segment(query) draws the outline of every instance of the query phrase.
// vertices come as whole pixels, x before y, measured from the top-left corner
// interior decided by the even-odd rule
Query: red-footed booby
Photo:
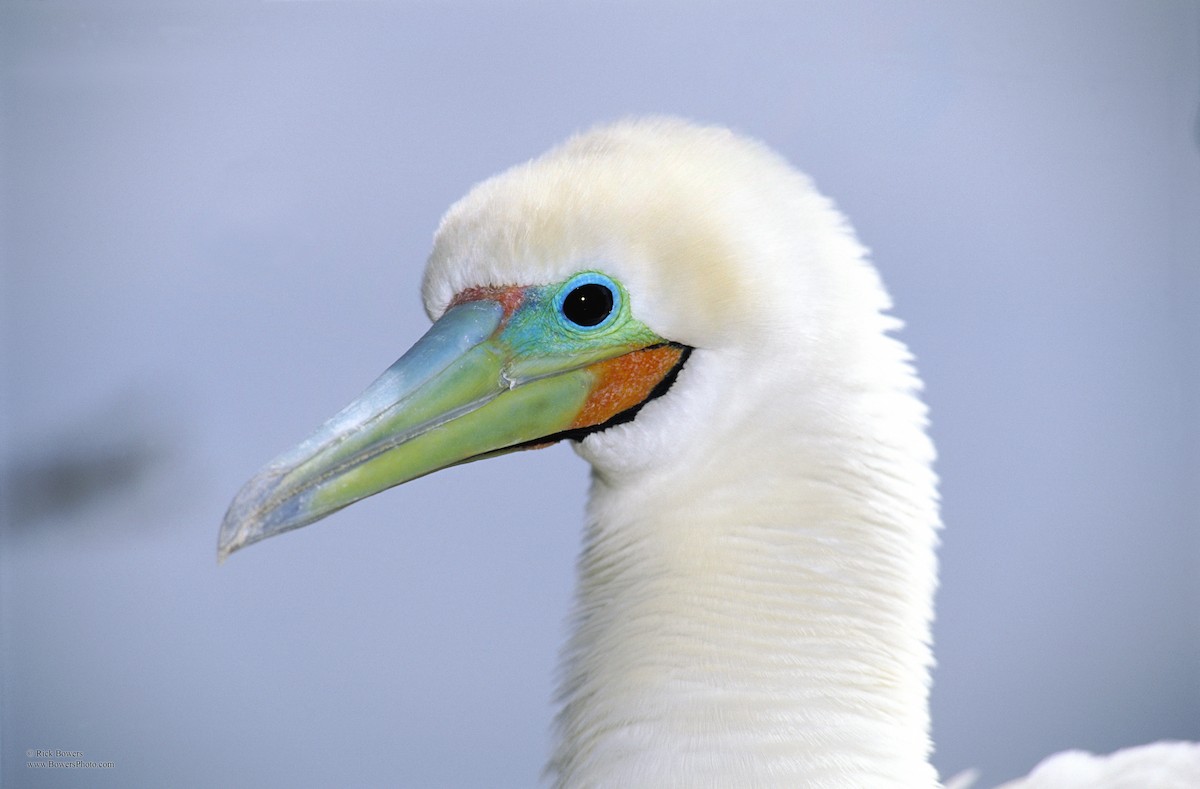
[[[431,330],[358,398],[301,445],[268,465],[238,493],[220,530],[219,555],[317,520],[362,498],[453,464],[568,439],[593,468],[573,630],[565,653],[557,741],[547,772],[558,787],[937,787],[929,734],[930,637],[939,519],[932,446],[909,352],[895,336],[888,295],[845,219],[808,179],[765,146],[722,129],[653,118],[622,123],[578,135],[542,157],[484,181],[450,209],[438,229],[422,287]],[[1186,766],[1200,776],[1195,750]]]

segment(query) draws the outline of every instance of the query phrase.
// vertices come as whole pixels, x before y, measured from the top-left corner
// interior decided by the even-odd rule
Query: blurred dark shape
[[[130,496],[146,486],[156,471],[168,463],[171,456],[169,434],[163,427],[163,413],[157,401],[141,393],[121,397],[68,427],[52,428],[48,437],[36,442],[34,446],[11,447],[3,467],[3,489],[9,501],[4,509],[12,531],[30,532],[53,520],[69,520],[91,508]]]
[[[48,516],[66,514],[83,509],[99,498],[118,494],[134,486],[143,478],[158,459],[158,453],[151,448],[139,446],[116,446],[84,453],[68,448],[56,456],[45,460],[26,462],[17,461],[10,470],[6,487],[13,495],[11,515],[15,524],[19,525]]]

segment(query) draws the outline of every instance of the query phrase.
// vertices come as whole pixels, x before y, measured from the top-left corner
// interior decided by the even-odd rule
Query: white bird
[[[939,520],[933,450],[909,352],[890,332],[899,328],[881,281],[844,218],[808,179],[763,145],[721,129],[650,118],[599,128],[480,184],[448,211],[437,233],[422,288],[432,330],[360,397],[299,447],[270,464],[242,489],[222,524],[219,555],[321,518],[363,497],[455,463],[568,439],[593,468],[573,630],[564,657],[557,739],[547,772],[558,787],[937,787],[929,734],[930,638]],[[1180,744],[1179,778],[1115,786],[1200,786],[1200,750]]]

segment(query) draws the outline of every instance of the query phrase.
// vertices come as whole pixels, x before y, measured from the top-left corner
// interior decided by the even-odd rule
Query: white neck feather
[[[902,344],[868,327],[859,340],[864,373],[822,382],[809,371],[759,371],[756,386],[746,387],[745,369],[717,369],[720,362],[697,351],[676,386],[709,393],[678,418],[690,421],[708,409],[710,430],[681,442],[671,461],[622,470],[605,461],[609,435],[592,436],[580,449],[595,465],[588,524],[579,570],[577,625],[564,659],[558,744],[548,770],[559,787],[781,786],[796,787],[935,787],[936,774],[928,762],[929,629],[936,572],[934,552],[938,520],[931,445],[924,433],[924,408],[912,392],[916,385]],[[670,414],[649,411],[643,412],[657,435]],[[804,386],[804,397],[777,396]],[[634,431],[642,417],[616,430]]]

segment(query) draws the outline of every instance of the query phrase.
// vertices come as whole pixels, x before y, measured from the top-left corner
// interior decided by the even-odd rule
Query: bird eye
[[[576,278],[564,288],[559,304],[559,311],[566,320],[578,327],[593,328],[602,324],[613,314],[616,304],[615,285],[605,276],[594,274],[585,274]]]

